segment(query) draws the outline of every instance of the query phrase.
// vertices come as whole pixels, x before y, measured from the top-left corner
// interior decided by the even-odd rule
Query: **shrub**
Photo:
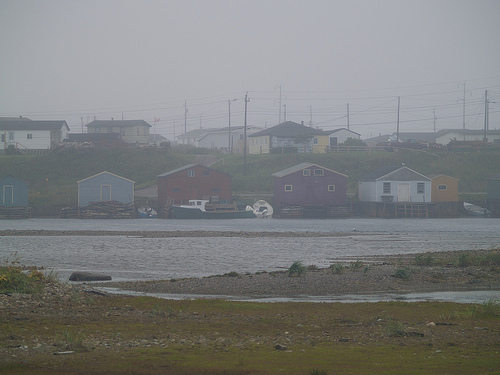
[[[1,267],[0,265],[0,293],[7,293],[11,292],[16,293],[35,293],[41,291],[45,283],[50,282],[55,282],[58,278],[51,273],[46,275],[34,267],[28,268],[20,264],[17,260],[11,261],[8,258]]]
[[[363,265],[363,263],[359,260],[356,261],[350,264],[350,268],[354,269],[355,270],[360,269]]]
[[[433,264],[433,259],[432,254],[428,253],[426,254],[418,254],[415,259],[416,264],[419,266],[429,266]]]
[[[341,274],[343,273],[345,268],[342,264],[338,263],[336,264],[334,264],[330,265],[330,268],[333,274]]]
[[[410,278],[411,274],[411,272],[409,268],[407,267],[402,267],[397,269],[396,269],[392,276],[398,278],[400,278],[406,280]]]
[[[288,275],[291,276],[299,276],[304,273],[306,272],[306,267],[299,261],[295,261],[290,267],[288,270]]]
[[[467,254],[461,254],[458,259],[458,266],[461,267],[467,267],[471,265],[472,263],[471,259],[470,258]]]
[[[386,329],[386,333],[390,336],[406,336],[409,334],[408,333],[405,327],[402,323],[395,321],[393,321],[388,325]]]

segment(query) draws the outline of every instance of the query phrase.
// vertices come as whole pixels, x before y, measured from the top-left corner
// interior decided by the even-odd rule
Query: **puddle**
[[[149,293],[124,290],[116,288],[110,288],[102,287],[97,289],[106,293],[137,296],[148,296],[172,300],[214,299],[219,299],[231,301],[262,302],[270,303],[289,302],[341,303],[369,303],[399,301],[404,302],[434,301],[441,302],[468,303],[483,303],[493,300],[500,301],[500,291],[469,291],[414,293],[388,293],[366,294],[333,295],[323,296],[308,296],[286,297],[256,297],[221,295],[172,294],[160,293]]]

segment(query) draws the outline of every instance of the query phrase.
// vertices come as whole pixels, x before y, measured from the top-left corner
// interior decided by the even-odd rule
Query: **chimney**
[[[301,125],[305,126],[304,125],[304,121],[301,121]]]

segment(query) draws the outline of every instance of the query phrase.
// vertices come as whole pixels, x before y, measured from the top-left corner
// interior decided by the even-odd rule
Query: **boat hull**
[[[221,212],[213,211],[203,211],[199,209],[195,208],[189,208],[177,206],[171,206],[174,218],[179,219],[238,219],[255,218],[255,214],[251,211],[219,211]]]

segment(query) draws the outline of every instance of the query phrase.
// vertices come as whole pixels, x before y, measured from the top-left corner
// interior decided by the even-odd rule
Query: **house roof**
[[[432,174],[428,176],[431,180],[432,180],[438,177],[442,177],[441,176],[457,180],[458,181],[459,179],[443,174]]]
[[[0,130],[6,130],[4,131],[15,130],[34,130],[32,131],[41,130],[60,130],[63,126],[70,130],[65,120],[49,121],[44,121],[32,120],[24,118],[18,118],[14,120],[0,120]]]
[[[316,167],[324,169],[336,174],[348,177],[347,175],[340,173],[313,163],[305,162],[304,162],[288,168],[277,172],[273,174],[272,173],[272,177],[276,177],[279,178],[302,170],[308,168],[312,167]]]
[[[123,177],[107,171],[102,171],[104,172],[101,172],[91,176],[78,181],[77,182],[78,184],[82,182],[93,178],[103,174],[108,174],[118,178],[124,180],[131,182],[134,184],[136,182],[129,179]]]
[[[226,127],[222,128],[209,128],[195,129],[182,134],[176,137],[179,138],[195,138],[200,139],[210,134],[221,133],[228,133],[230,127]],[[244,126],[231,126],[231,132],[244,130]],[[247,131],[249,130],[260,129],[254,126],[247,125]]]
[[[345,128],[338,128],[340,129],[336,129],[331,131],[328,131],[324,132],[330,135],[340,131],[345,131],[355,134],[359,136],[361,136],[360,134],[353,131],[349,129]]]
[[[255,137],[268,135],[278,137],[291,137],[304,136],[323,135],[327,135],[327,132],[290,121],[287,121],[270,128],[261,131],[248,136],[251,137]]]
[[[4,180],[13,179],[17,181],[21,182],[27,185],[29,185],[26,182],[18,178],[11,175],[8,175],[4,176],[4,177],[0,179],[0,184],[2,184]]]
[[[381,168],[366,174],[360,177],[359,180],[364,182],[375,181],[385,179],[398,172],[398,173],[404,170],[412,174],[416,174],[424,180],[430,180],[430,178],[423,175],[405,166],[385,166]]]
[[[164,177],[175,174],[175,173],[192,168],[198,166],[215,171],[219,173],[227,175],[227,176],[232,177],[225,173],[218,171],[215,170],[209,167],[199,164],[189,164],[173,170],[172,170],[162,174],[158,175],[157,178]]]
[[[151,127],[153,126],[143,120],[95,120],[86,125],[88,127],[101,127],[114,126],[123,127],[144,126]]]

